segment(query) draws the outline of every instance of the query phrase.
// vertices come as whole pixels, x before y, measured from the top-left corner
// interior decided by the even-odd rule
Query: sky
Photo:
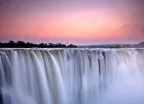
[[[32,42],[39,43],[39,42],[56,43],[60,42],[63,43],[70,43],[78,45],[83,45],[90,44],[88,45],[97,44],[117,44],[134,43],[138,43],[144,41],[144,0],[0,0],[0,42],[6,42],[10,40],[18,41],[19,40]]]

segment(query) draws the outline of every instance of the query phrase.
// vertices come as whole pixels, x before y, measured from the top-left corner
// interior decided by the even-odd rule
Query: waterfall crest
[[[48,49],[1,49],[0,52],[0,103],[5,104],[144,104],[144,53],[144,49]]]

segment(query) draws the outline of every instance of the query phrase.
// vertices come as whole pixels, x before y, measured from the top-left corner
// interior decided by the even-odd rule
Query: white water
[[[144,104],[144,49],[49,49],[51,50],[43,49],[1,49],[0,52],[0,96],[3,100],[3,104]]]

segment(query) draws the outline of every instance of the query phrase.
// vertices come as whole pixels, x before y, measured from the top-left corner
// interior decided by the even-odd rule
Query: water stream
[[[86,49],[79,48],[75,49],[0,49],[0,104],[144,104],[144,49]]]

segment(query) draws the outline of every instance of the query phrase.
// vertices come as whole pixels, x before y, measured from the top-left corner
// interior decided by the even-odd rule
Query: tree
[[[47,44],[48,43],[43,43],[37,44],[26,42],[28,43],[26,43],[22,41],[15,42],[11,40],[11,41],[8,42],[10,43],[1,43],[0,41],[0,48],[5,48],[3,47],[12,48],[31,48],[35,47],[44,48],[63,48],[67,47],[72,48],[77,46],[71,44],[67,46],[67,45],[60,43],[55,44],[51,43]]]

